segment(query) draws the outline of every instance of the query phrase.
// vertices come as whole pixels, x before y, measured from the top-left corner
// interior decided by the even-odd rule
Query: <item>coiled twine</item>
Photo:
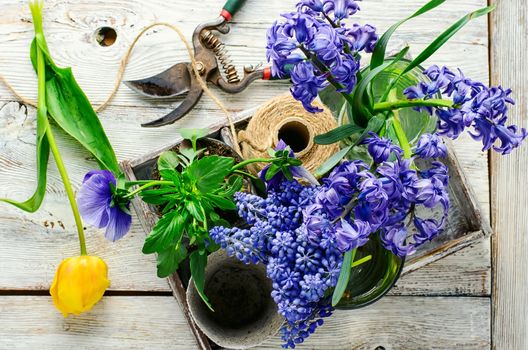
[[[313,142],[313,138],[317,135],[325,133],[337,127],[337,124],[331,112],[319,102],[313,103],[324,110],[319,113],[309,113],[305,108],[289,94],[273,98],[257,110],[245,129],[238,133],[238,139],[244,159],[269,157],[267,150],[275,147],[281,139],[292,148],[296,156],[310,172],[314,171],[334,154],[339,151],[339,144],[325,145],[318,145]],[[263,163],[254,163],[247,169],[254,173],[258,172],[267,164]]]

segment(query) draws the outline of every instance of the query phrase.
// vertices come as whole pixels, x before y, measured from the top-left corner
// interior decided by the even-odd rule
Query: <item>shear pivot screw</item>
[[[205,71],[205,65],[202,63],[204,62],[198,61],[195,66],[196,69],[199,73],[201,76]]]

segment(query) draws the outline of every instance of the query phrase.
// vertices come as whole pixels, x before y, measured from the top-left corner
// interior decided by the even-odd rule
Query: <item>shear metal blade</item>
[[[148,78],[124,82],[129,88],[138,93],[145,96],[155,98],[169,98],[181,95],[186,93],[189,91],[191,84],[191,68],[189,63],[179,63],[158,74]]]

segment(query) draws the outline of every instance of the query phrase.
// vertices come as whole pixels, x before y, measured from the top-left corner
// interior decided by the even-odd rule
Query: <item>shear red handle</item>
[[[226,19],[226,21],[230,21],[237,11],[241,9],[246,0],[227,0],[227,1],[223,7],[222,11],[221,11],[220,15]]]
[[[293,68],[293,64],[286,64],[283,69],[284,71],[284,75],[283,77],[279,77],[273,76],[271,71],[271,67],[267,67],[263,69],[263,73],[262,78],[264,80],[276,80],[289,79],[291,71]]]

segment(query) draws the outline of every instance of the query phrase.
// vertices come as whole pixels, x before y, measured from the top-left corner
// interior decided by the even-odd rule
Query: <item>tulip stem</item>
[[[53,155],[71,206],[77,229],[80,246],[81,255],[87,255],[85,239],[82,221],[80,216],[72,187],[63,160],[59,151],[49,123],[47,121],[45,133],[49,143],[50,149]],[[46,100],[45,73],[45,64],[42,51],[37,45],[37,64],[38,86],[38,110],[47,114]]]

